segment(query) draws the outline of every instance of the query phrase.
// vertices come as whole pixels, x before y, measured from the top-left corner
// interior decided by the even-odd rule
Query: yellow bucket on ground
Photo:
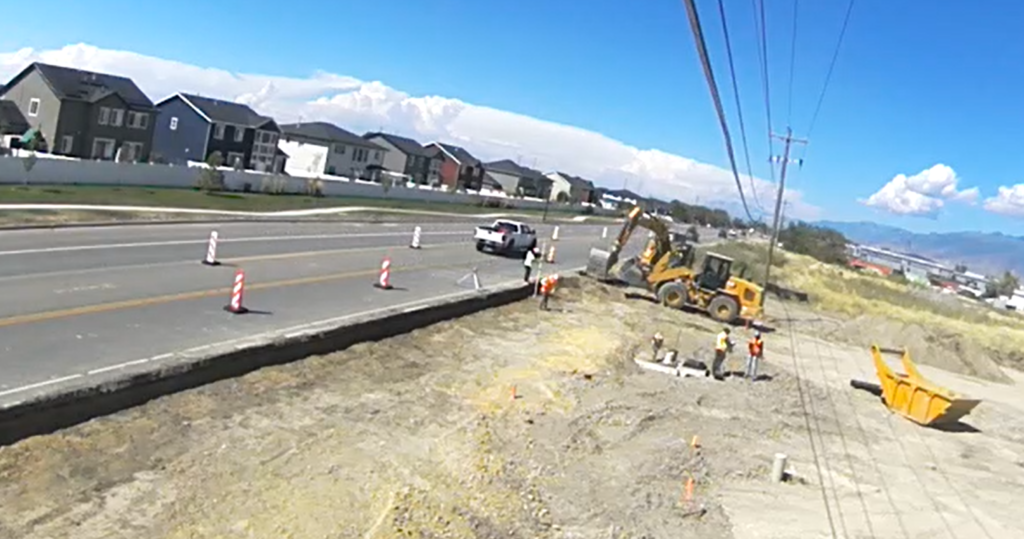
[[[906,374],[894,372],[883,359],[881,349],[877,346],[872,346],[871,350],[882,392],[883,399],[889,409],[921,425],[938,425],[955,423],[974,409],[982,401],[964,397],[948,389],[932,384],[922,376],[910,358],[909,351],[904,350],[900,358]]]

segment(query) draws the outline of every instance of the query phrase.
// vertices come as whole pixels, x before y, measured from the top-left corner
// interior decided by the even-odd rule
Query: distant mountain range
[[[921,234],[895,227],[866,222],[819,221],[814,224],[836,230],[854,242],[889,248],[906,253],[919,255],[952,265],[965,264],[973,271],[990,275],[999,274],[1008,269],[1019,275],[1024,275],[1024,238],[997,233],[965,232]]]

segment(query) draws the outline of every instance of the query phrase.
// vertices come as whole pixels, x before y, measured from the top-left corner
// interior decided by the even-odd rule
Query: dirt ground
[[[831,341],[867,348],[874,344],[884,347],[910,350],[914,361],[943,369],[950,372],[972,376],[995,382],[1008,383],[1012,380],[999,365],[1013,363],[994,356],[972,340],[959,335],[934,330],[919,324],[910,324],[874,316],[863,315],[847,320],[819,314],[800,329],[805,333],[818,333]]]
[[[1008,385],[922,367],[925,376],[985,401],[953,433],[923,428],[890,414],[874,395],[849,388],[849,378],[875,379],[867,349],[817,340],[813,314],[791,305],[775,316],[787,321],[768,334],[764,380],[678,378],[639,369],[631,360],[658,330],[684,356],[704,356],[717,328],[702,316],[671,311],[642,300],[624,298],[622,291],[586,282],[562,288],[555,312],[539,312],[532,300],[426,328],[410,334],[259,372],[168,397],[52,435],[36,437],[0,450],[0,538],[106,538],[705,538],[924,537],[1007,538],[1024,536],[1014,501],[1024,497],[1024,396],[1017,385],[1024,377],[1007,370]],[[791,478],[782,484],[767,478],[775,453],[787,454]],[[742,350],[748,332],[740,327],[733,334]],[[743,362],[736,352],[729,367],[739,371]]]

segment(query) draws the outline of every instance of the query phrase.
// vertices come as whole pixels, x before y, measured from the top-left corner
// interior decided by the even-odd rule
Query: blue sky
[[[152,7],[135,2],[109,0],[91,2],[47,1],[7,5],[0,35],[0,50],[57,48],[79,42],[245,72],[304,77],[319,69],[379,81],[414,95],[441,95],[598,131],[641,148],[657,148],[725,167],[724,145],[696,56],[682,2],[672,1],[430,0],[325,1],[295,0],[285,5],[254,0],[184,1]],[[1018,36],[1024,2],[988,2],[985,10],[960,2],[859,0],[802,169],[790,179],[808,201],[825,209],[828,219],[877,221],[922,231],[977,229],[1021,233],[1021,222],[963,203],[947,202],[938,218],[898,217],[858,204],[900,172],[910,176],[941,162],[954,168],[962,188],[980,187],[983,199],[995,195],[998,186],[1024,182],[1018,148],[1024,138],[1024,108],[1017,107],[1019,59],[1024,57],[1024,42]],[[799,6],[791,123],[796,135],[805,136],[837,37],[847,2],[803,0]],[[768,179],[766,126],[750,0],[728,0],[726,5],[755,174]],[[791,0],[771,0],[768,11],[770,72],[774,129],[783,130],[787,124],[790,38],[793,18]],[[697,0],[737,146],[740,142],[715,1]]]

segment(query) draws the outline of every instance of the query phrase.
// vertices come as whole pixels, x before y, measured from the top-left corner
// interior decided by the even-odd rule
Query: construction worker
[[[534,247],[529,250],[526,253],[524,261],[524,282],[530,282],[530,278],[535,262],[539,255],[538,247]]]
[[[759,361],[763,358],[763,353],[764,345],[760,330],[755,330],[754,336],[748,341],[748,357],[745,372],[745,376],[752,381],[756,380]]]
[[[730,328],[726,326],[716,337],[715,343],[714,358],[712,366],[712,376],[719,380],[724,379],[724,374],[721,370],[726,359],[727,354],[732,348],[734,343],[729,338],[730,332]]]
[[[558,283],[558,274],[553,274],[545,277],[540,280],[540,293],[541,297],[540,306],[540,310],[549,310],[548,304],[550,296],[553,295],[555,289]]]

